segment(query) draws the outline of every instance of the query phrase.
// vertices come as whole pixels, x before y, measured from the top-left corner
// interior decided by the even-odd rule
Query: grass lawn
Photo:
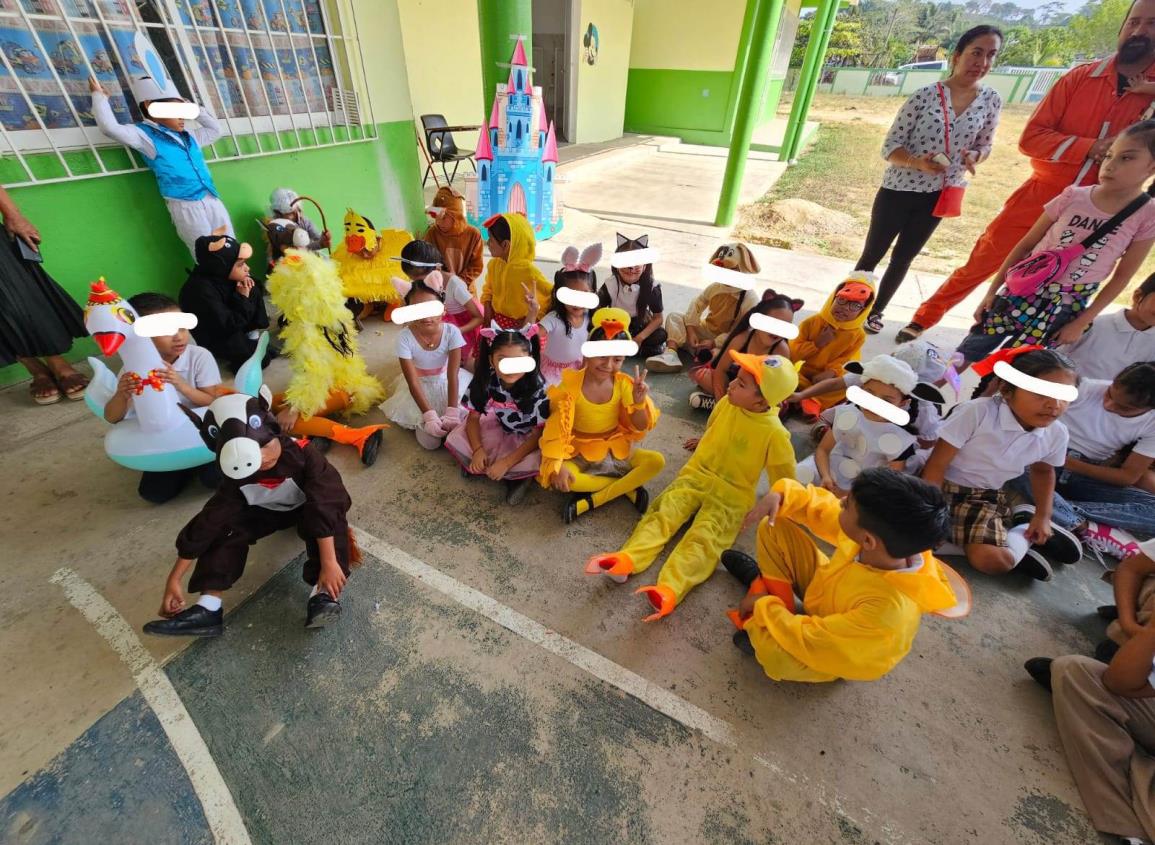
[[[855,260],[859,256],[869,222],[871,205],[886,166],[879,153],[886,133],[903,99],[896,97],[856,97],[816,94],[810,117],[822,124],[816,140],[764,198],[742,209],[737,235],[756,243]],[[914,269],[946,275],[964,262],[978,237],[1011,193],[1031,174],[1028,159],[1017,150],[1017,141],[1034,107],[1026,105],[1004,106],[993,152],[989,160],[980,166],[967,191],[963,217],[945,220],[914,263]],[[771,209],[773,203],[793,199],[817,203],[822,209],[792,207]],[[1147,261],[1137,280],[1155,271],[1155,257]],[[788,115],[791,102],[785,101],[779,111]]]

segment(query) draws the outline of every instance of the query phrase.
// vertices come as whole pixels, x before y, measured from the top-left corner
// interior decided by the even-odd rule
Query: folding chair
[[[482,128],[478,126],[449,126],[442,114],[427,114],[420,117],[425,135],[425,145],[430,157],[422,182],[424,186],[433,170],[435,163],[440,162],[443,173],[448,183],[452,184],[462,161],[469,161],[475,172],[477,171],[473,152],[462,152],[457,146],[452,135],[453,131],[472,131]],[[446,164],[450,162],[455,163],[452,175],[447,171]]]

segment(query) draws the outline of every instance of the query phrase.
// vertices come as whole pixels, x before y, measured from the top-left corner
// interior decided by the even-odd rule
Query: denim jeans
[[[1101,482],[1065,469],[1058,469],[1052,519],[1059,526],[1069,529],[1089,520],[1128,531],[1141,539],[1155,535],[1155,495],[1134,487],[1122,487]],[[1009,482],[1009,486],[1028,500],[1033,502],[1028,474],[1025,474]]]

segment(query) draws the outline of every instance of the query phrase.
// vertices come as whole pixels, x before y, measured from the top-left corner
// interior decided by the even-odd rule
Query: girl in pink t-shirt
[[[1005,260],[975,314],[976,324],[959,348],[967,364],[980,360],[1002,344],[1011,347],[1029,344],[1054,346],[1075,342],[1089,327],[1094,318],[1121,294],[1145,260],[1155,240],[1155,201],[1148,201],[1111,232],[1093,243],[1071,264],[1067,272],[1028,295],[1014,296],[1003,287],[1007,270],[1026,256],[1079,242],[1144,194],[1144,185],[1155,176],[1155,121],[1148,120],[1132,125],[1115,139],[1100,167],[1098,186],[1069,187],[1044,207],[1044,213]]]

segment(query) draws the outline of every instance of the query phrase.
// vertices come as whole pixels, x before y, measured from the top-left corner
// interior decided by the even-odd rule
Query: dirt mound
[[[788,248],[795,241],[813,241],[854,234],[860,235],[861,226],[850,214],[830,209],[812,201],[795,198],[790,198],[768,203],[757,203],[744,209],[739,235],[761,243],[774,241],[773,245]]]

